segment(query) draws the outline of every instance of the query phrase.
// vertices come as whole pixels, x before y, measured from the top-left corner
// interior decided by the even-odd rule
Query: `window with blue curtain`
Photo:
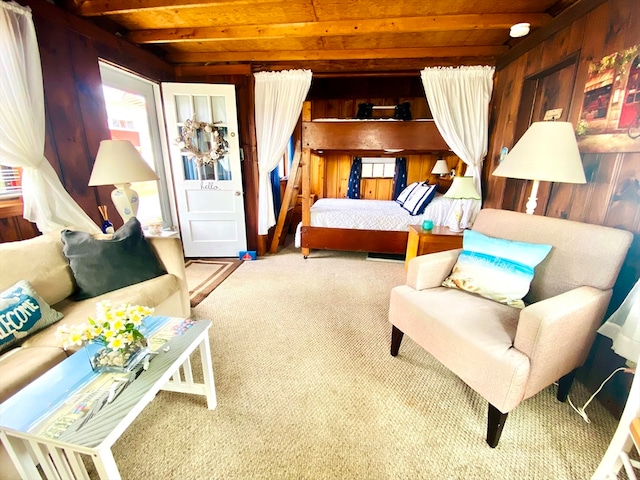
[[[400,157],[396,159],[395,174],[393,184],[393,191],[392,200],[397,199],[398,195],[406,188],[407,184],[407,163],[405,157]]]
[[[362,173],[362,161],[361,157],[354,157],[352,164],[348,183],[347,198],[360,199],[360,184]]]

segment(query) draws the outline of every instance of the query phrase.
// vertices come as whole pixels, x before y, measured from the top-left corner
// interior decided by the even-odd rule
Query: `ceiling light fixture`
[[[514,24],[510,29],[510,36],[514,38],[517,38],[522,37],[528,34],[530,30],[530,23],[517,23],[519,24]]]

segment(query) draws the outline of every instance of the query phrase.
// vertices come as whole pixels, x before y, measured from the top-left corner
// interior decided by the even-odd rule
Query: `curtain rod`
[[[18,14],[31,16],[32,11],[30,7],[24,7],[20,5],[15,2],[8,2],[2,1],[1,4],[4,9],[11,11]]]

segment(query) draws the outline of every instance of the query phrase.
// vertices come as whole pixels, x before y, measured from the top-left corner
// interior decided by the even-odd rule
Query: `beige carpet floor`
[[[315,252],[306,260],[294,248],[285,248],[279,254],[244,263],[192,311],[195,318],[212,320],[211,343],[218,402],[216,410],[207,410],[204,398],[161,391],[113,447],[123,479],[569,479],[589,479],[606,450],[617,421],[595,401],[586,409],[592,421],[589,425],[567,405],[555,401],[555,386],[524,402],[509,415],[499,446],[494,450],[485,445],[486,402],[406,337],[396,358],[389,356],[390,325],[386,322],[390,287],[404,282],[405,272],[402,263],[368,261],[361,253]],[[589,396],[578,383],[570,395],[576,405],[582,405]]]

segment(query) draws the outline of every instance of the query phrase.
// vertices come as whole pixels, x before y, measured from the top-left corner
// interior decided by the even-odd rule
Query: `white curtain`
[[[636,362],[640,355],[640,279],[634,286],[621,305],[607,320],[598,330],[599,333],[613,340],[612,348],[614,352],[632,362]]]
[[[276,224],[270,176],[271,171],[278,166],[302,110],[302,106],[310,87],[312,76],[311,70],[290,70],[277,72],[260,72],[255,74],[255,117],[259,174],[258,209],[258,235],[266,235],[270,227]]]
[[[481,194],[481,180],[482,164],[488,149],[488,125],[489,103],[492,96],[494,67],[484,66],[463,66],[459,67],[438,67],[426,68],[420,72],[427,100],[437,128],[452,151],[463,160],[467,167],[465,175],[473,175],[475,187]]]
[[[71,226],[90,232],[101,232],[98,227],[75,202],[65,190],[51,165],[44,156],[45,126],[44,94],[40,59],[36,35],[30,9],[13,2],[2,2],[0,8],[0,164],[12,167],[22,167],[22,191],[24,207],[23,217],[36,224],[38,229],[44,233]]]

